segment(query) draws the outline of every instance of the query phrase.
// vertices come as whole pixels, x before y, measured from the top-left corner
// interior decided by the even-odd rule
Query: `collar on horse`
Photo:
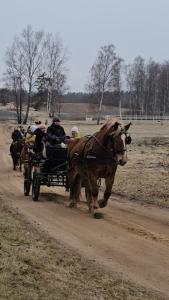
[[[113,147],[112,150],[107,149],[98,139],[95,134],[91,135],[88,135],[86,136],[87,140],[83,148],[81,155],[80,155],[77,153],[75,154],[77,159],[81,162],[85,164],[85,165],[94,162],[96,162],[100,164],[110,164],[114,163],[117,164],[116,153],[117,155],[117,153],[114,148],[114,140],[112,136],[111,139]],[[85,155],[85,149],[87,145],[93,138],[101,148],[105,151],[107,155],[105,156],[100,157],[96,155],[96,154],[92,152],[92,147]]]

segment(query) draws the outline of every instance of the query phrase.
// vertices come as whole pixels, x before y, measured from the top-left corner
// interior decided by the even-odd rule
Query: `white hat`
[[[72,126],[71,132],[79,132],[78,127],[74,126],[73,128]]]
[[[31,132],[33,132],[39,127],[36,125],[31,125],[30,128]]]

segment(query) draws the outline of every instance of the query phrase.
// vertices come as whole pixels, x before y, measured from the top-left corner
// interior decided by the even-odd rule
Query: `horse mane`
[[[110,133],[111,133],[112,130],[114,125],[117,123],[118,125],[122,125],[121,120],[114,118],[112,119],[106,120],[108,121],[104,124],[103,125],[100,129],[97,134],[97,136],[101,138]]]

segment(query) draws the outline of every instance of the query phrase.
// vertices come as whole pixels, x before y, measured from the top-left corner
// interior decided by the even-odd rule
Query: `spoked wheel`
[[[39,196],[40,192],[40,180],[37,175],[37,173],[35,173],[33,174],[32,189],[32,198],[34,201],[38,201]]]

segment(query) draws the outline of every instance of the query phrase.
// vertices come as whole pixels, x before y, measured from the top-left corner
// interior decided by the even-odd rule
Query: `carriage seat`
[[[63,146],[60,144],[58,144],[54,146],[49,144],[47,144],[46,147],[46,160],[43,167],[42,172],[47,173],[55,173],[58,169],[62,171],[66,169],[67,167],[67,150],[66,146],[64,149]]]

